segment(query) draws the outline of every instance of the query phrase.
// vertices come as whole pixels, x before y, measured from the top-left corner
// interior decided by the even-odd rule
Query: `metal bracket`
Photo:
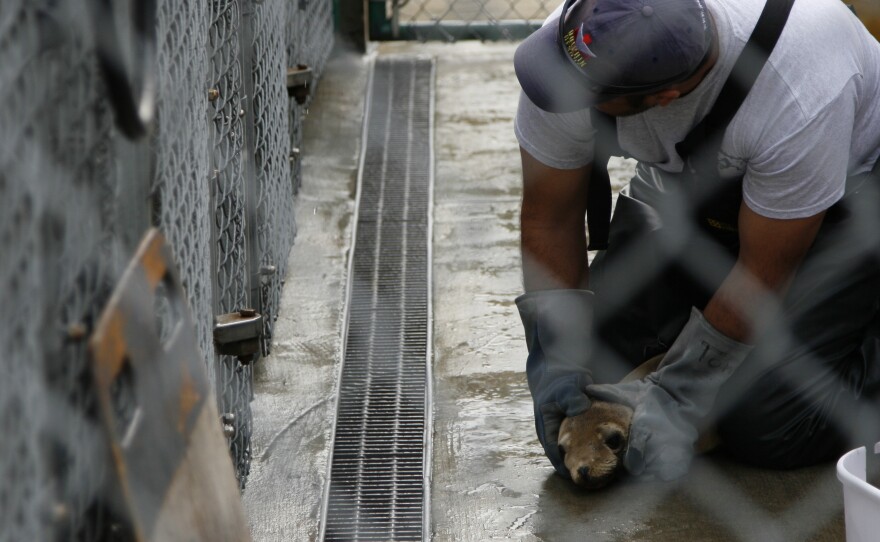
[[[304,104],[309,94],[313,73],[311,68],[303,64],[299,64],[293,68],[288,68],[286,78],[286,84],[289,97],[294,98],[299,105]]]
[[[213,333],[217,354],[237,357],[242,364],[249,364],[260,350],[260,340],[263,334],[263,317],[253,309],[241,309],[240,311],[217,316]]]
[[[234,439],[237,433],[235,425],[235,414],[230,412],[226,412],[221,417],[221,422],[223,430],[224,436],[228,439]]]

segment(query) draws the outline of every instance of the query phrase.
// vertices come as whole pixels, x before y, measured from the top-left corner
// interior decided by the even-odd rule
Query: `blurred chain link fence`
[[[515,40],[524,38],[541,25],[547,16],[563,2],[555,0],[368,0],[371,39],[378,40],[401,39],[454,41],[460,39],[501,40]],[[876,36],[880,36],[880,5],[874,0],[843,0],[848,4],[853,5],[868,28]]]
[[[102,0],[4,0],[0,5],[0,214],[0,299],[11,317],[0,329],[0,346],[6,353],[0,385],[0,477],[0,540],[113,540],[115,522],[105,499],[108,476],[86,349],[88,337],[143,232],[152,225],[159,227],[172,248],[196,324],[199,345],[210,377],[214,381],[239,482],[244,487],[250,464],[251,366],[216,353],[212,336],[215,315],[255,307],[265,318],[260,353],[268,353],[288,253],[296,232],[291,202],[299,179],[300,122],[310,101],[305,95],[300,104],[289,96],[284,79],[289,66],[307,65],[316,80],[331,49],[333,37],[330,1],[240,0],[131,0],[111,4]],[[146,137],[128,139],[117,101],[128,87],[113,78],[115,64],[139,56],[147,77],[128,81],[155,93],[155,114]],[[150,13],[146,27],[152,41],[139,43],[138,27]],[[100,55],[108,43],[121,45],[119,54]]]
[[[522,39],[539,27],[543,21],[560,3],[555,0],[369,0],[370,38],[380,40],[395,39],[455,41],[459,39],[510,40]]]

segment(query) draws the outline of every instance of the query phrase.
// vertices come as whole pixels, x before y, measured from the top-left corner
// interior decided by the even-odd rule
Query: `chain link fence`
[[[550,13],[562,3],[556,0],[368,0],[371,39],[383,40],[394,39],[455,41],[461,39],[500,40],[513,40],[522,39],[539,27]],[[873,0],[845,0],[847,4],[853,5],[868,28],[876,36],[880,35],[880,6]]]
[[[309,104],[290,99],[285,83],[286,68],[305,63],[316,81],[333,44],[330,1],[240,0],[134,0],[111,3],[100,0],[4,0],[0,6],[0,205],[0,247],[0,300],[14,314],[0,330],[4,377],[0,383],[0,475],[0,541],[41,540],[112,540],[118,535],[107,493],[110,475],[86,350],[91,331],[145,229],[156,225],[169,241],[185,288],[207,371],[214,384],[240,486],[244,488],[250,463],[251,365],[214,351],[214,316],[252,306],[265,317],[260,354],[268,353],[288,253],[296,232],[291,202],[299,179],[300,122]],[[126,116],[119,103],[141,88],[148,99],[136,102],[136,116]],[[137,115],[148,121],[151,108],[156,114],[144,127],[149,134],[138,138]]]
[[[541,26],[542,21],[560,4],[554,0],[369,0],[370,37],[381,40],[394,39],[455,41],[461,39],[498,40],[513,40],[522,39]]]

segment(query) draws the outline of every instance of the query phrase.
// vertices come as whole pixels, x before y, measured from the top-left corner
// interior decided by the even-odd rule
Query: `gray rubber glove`
[[[616,384],[591,385],[586,390],[592,399],[626,404],[634,409],[627,450],[624,459],[624,466],[631,474],[649,476],[669,481],[684,475],[687,471],[693,455],[693,447],[698,438],[698,428],[708,415],[714,404],[719,389],[739,366],[753,348],[727,337],[712,326],[697,309],[693,307],[689,320],[655,372],[642,380]]]
[[[530,292],[517,298],[516,302],[524,327],[529,354],[526,368],[528,384],[533,398],[536,432],[547,456],[559,474],[566,478],[570,478],[559,449],[558,436],[561,423],[564,418],[580,414],[589,408],[590,403],[584,389],[593,382],[589,368],[590,334],[593,316],[593,293],[587,290],[561,289]]]

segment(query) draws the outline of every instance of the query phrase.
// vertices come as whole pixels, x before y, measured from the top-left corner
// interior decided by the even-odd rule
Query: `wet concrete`
[[[518,92],[511,61],[515,44],[382,44],[372,54],[430,54],[437,59],[433,265],[434,343],[434,432],[431,498],[433,540],[662,541],[843,540],[842,497],[832,464],[797,471],[779,472],[748,468],[715,456],[699,458],[689,476],[675,484],[653,484],[627,480],[600,492],[586,492],[555,476],[534,435],[531,402],[524,377],[525,346],[513,299],[522,291],[518,249],[519,155],[512,127]],[[351,221],[367,59],[336,54],[329,64],[305,126],[303,190],[296,201],[299,235],[291,256],[274,351],[256,375],[254,463],[245,501],[256,541],[314,540],[318,532],[338,369],[347,252],[351,242]],[[625,180],[633,164],[620,162],[614,168],[617,187]]]

